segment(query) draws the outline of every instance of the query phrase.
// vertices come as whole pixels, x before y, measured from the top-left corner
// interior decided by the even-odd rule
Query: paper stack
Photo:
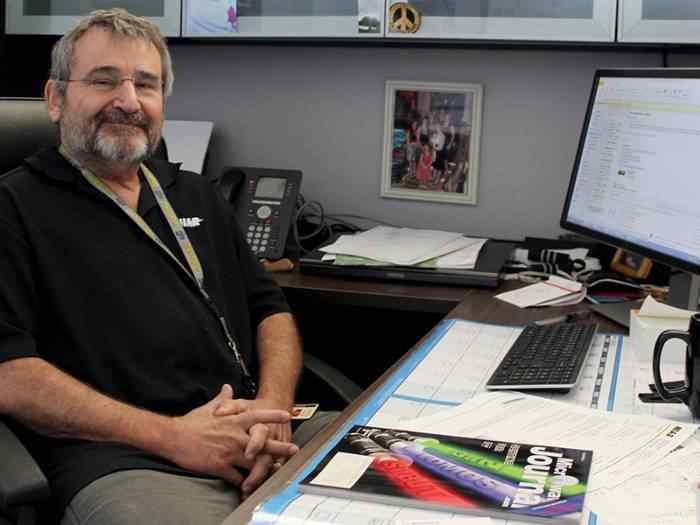
[[[523,394],[499,392],[477,395],[459,406],[422,418],[401,422],[396,426],[407,431],[426,429],[445,434],[532,443],[547,443],[552,446],[580,447],[593,450],[593,472],[585,505],[595,515],[583,519],[581,523],[605,525],[679,525],[696,523],[694,488],[699,475],[700,445],[695,434],[698,425],[668,420],[651,416],[615,413]]]
[[[481,248],[485,245],[486,239],[466,237],[459,233],[432,230],[401,228],[380,226],[358,234],[341,236],[335,243],[319,249],[327,254],[323,260],[333,260],[336,265],[390,265],[413,266],[432,268],[474,269]]]
[[[555,306],[561,306],[571,304],[576,304],[582,301],[586,293],[581,283],[556,276],[550,276],[547,280],[527,286],[511,291],[502,293],[495,296],[496,298],[522,308],[530,307]]]

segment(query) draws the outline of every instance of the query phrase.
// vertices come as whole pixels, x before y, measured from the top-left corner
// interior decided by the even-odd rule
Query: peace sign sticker
[[[416,33],[420,27],[421,21],[421,14],[415,6],[405,2],[397,2],[391,6],[389,14],[389,29],[391,32],[410,33]]]

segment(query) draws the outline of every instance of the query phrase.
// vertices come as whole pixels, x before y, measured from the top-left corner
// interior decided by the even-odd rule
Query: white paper
[[[444,512],[430,511],[414,508],[327,497],[308,494],[303,494],[290,503],[282,516],[270,515],[260,512],[254,513],[251,525],[258,523],[266,525],[339,525],[493,525],[505,522],[483,517],[472,517]]]
[[[321,248],[323,252],[358,256],[399,265],[413,265],[452,252],[469,244],[469,240],[458,233],[430,230],[426,230],[378,226],[367,231],[352,235],[343,235],[331,245]]]
[[[372,463],[374,459],[373,457],[343,452],[337,452],[323,469],[310,483],[349,489],[358,481]]]
[[[402,421],[430,415],[458,405],[484,391],[486,382],[521,332],[523,327],[494,325],[465,321],[456,321],[435,345],[429,354],[401,383],[391,397],[384,403],[370,420],[369,425],[391,427]],[[633,384],[629,386],[629,392],[621,393],[621,383],[614,376],[615,353],[622,337],[599,334],[594,338],[578,384],[568,394],[549,394],[568,403],[595,408],[606,408],[612,396],[620,403],[635,396]],[[617,391],[613,391],[613,383]]]
[[[422,518],[402,520],[397,520],[395,525],[491,525],[491,518],[466,518],[461,516],[459,517],[455,517],[451,519],[446,519],[442,517],[430,519],[428,518]]]
[[[555,446],[593,450],[592,475],[588,485],[593,490],[614,487],[645,471],[694,434],[697,425],[668,421],[660,418],[605,412],[515,392],[489,392],[474,397],[458,407],[440,412],[434,415],[400,423],[397,427],[409,431],[427,431],[450,435],[506,441],[533,443]]]
[[[650,317],[676,319],[688,321],[695,312],[671,306],[657,301],[651,296],[647,296],[643,302],[639,310],[639,317]]]
[[[547,280],[527,286],[511,291],[502,293],[495,296],[496,298],[522,308],[539,305],[552,300],[563,298],[580,292],[582,288],[581,283],[559,277],[553,276]]]
[[[469,243],[467,246],[440,257],[435,262],[435,267],[439,268],[474,269],[480,252],[487,240],[488,239],[477,239],[465,238]]]
[[[694,312],[674,307],[658,302],[649,295],[642,304],[639,310],[630,312],[630,344],[638,360],[647,364],[651,364],[656,340],[662,331],[671,329],[678,330],[687,330],[689,321]],[[674,338],[665,344],[662,356],[662,363],[685,364],[686,344],[682,340]],[[663,374],[664,381],[668,381],[667,375]]]
[[[586,297],[587,292],[584,288],[578,292],[562,296],[554,299],[541,302],[534,306],[542,307],[547,306],[560,306],[573,305],[581,303]]]
[[[447,253],[441,256],[432,258],[417,264],[413,266],[425,268],[473,269],[476,265],[480,251],[488,239],[479,239],[473,238],[461,237],[443,246],[439,251]],[[384,266],[394,264],[385,261],[352,255],[334,254],[326,253],[321,259],[325,261],[335,261],[336,265],[355,265],[375,266],[380,265]]]
[[[681,449],[670,454],[652,468],[628,480],[613,490],[598,490],[587,496],[586,503],[598,516],[597,525],[628,525],[651,524],[676,525],[696,523],[696,498],[694,484],[700,477],[700,444],[694,439],[690,439]]]

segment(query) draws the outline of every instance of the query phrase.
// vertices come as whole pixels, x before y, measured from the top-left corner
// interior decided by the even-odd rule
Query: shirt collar
[[[92,188],[83,178],[80,174],[58,151],[58,147],[53,147],[40,150],[29,158],[25,159],[25,163],[30,166],[33,170],[47,177],[60,182],[83,186]],[[157,178],[160,184],[164,189],[174,184],[177,175],[180,169],[180,163],[173,163],[160,159],[150,159],[145,162]]]

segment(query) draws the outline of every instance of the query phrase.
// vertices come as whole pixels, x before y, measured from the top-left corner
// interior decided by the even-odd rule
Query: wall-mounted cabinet
[[[184,0],[182,35],[187,37],[276,38],[303,37],[346,38],[352,37],[367,38],[380,38],[384,36],[383,20],[384,0],[362,0],[358,1],[338,0],[296,0],[292,2],[285,0]]]
[[[45,0],[6,0],[6,34],[63,34],[76,25],[80,19],[95,9],[103,9],[111,7],[122,7],[137,15],[148,17],[155,21],[166,36],[179,36],[181,29],[181,0],[63,0],[59,1]]]
[[[618,23],[618,41],[625,42],[652,43],[700,43],[700,3],[696,0],[620,0],[620,11]]]
[[[386,7],[386,36],[390,38],[419,39],[480,39],[513,40],[577,41],[614,42],[615,36],[616,0],[484,0],[480,1],[458,0],[446,0],[439,2],[428,0],[413,0],[408,8],[404,2],[389,0]],[[410,27],[413,22],[420,25],[415,33],[402,32],[406,26]]]
[[[414,0],[407,2],[395,0],[41,0],[6,0],[5,32],[9,34],[63,34],[92,10],[121,6],[131,12],[154,20],[165,35],[200,39],[215,38],[292,39],[296,38],[345,39],[373,39],[378,41],[421,40],[548,42],[683,44],[700,44],[700,0]]]

